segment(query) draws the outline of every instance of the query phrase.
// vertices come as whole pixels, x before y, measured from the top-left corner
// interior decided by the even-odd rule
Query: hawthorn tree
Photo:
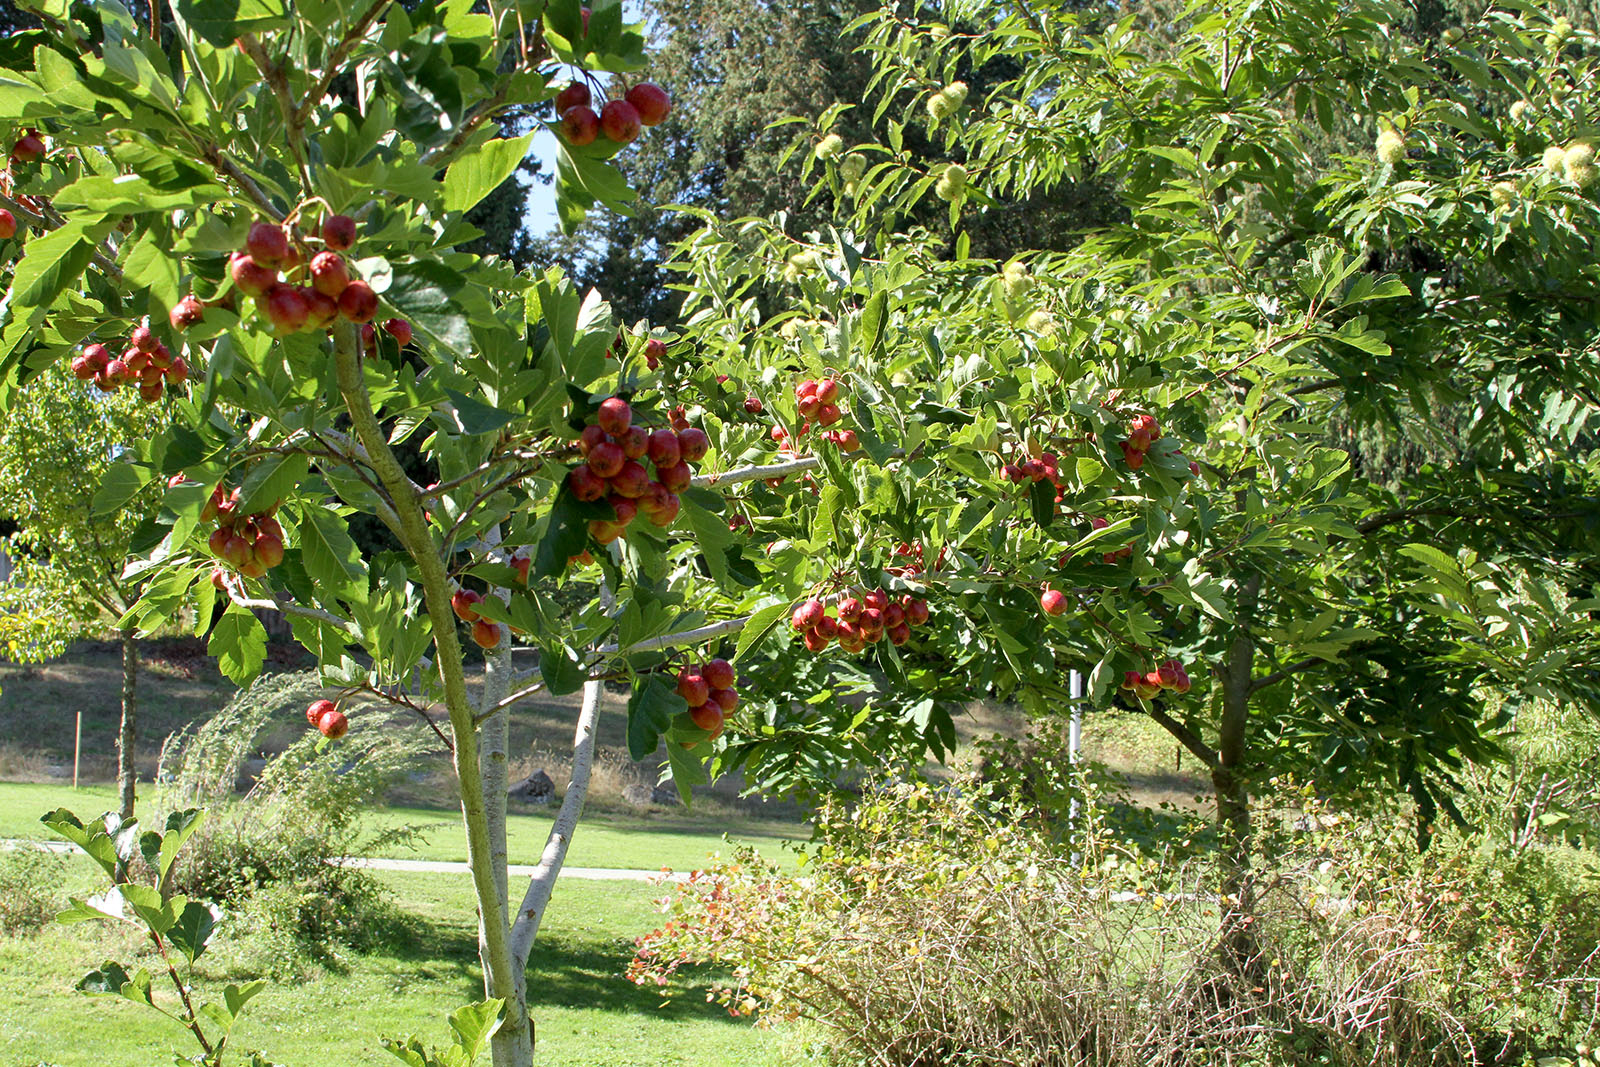
[[[151,436],[164,426],[158,412],[128,396],[112,397],[85,391],[58,372],[49,372],[28,383],[0,416],[0,483],[6,484],[5,509],[19,526],[3,543],[17,569],[0,596],[7,617],[17,630],[9,644],[8,657],[18,661],[41,660],[62,653],[68,640],[112,628],[138,600],[144,580],[139,571],[125,573],[126,562],[141,549],[139,532],[160,499],[160,487],[152,484],[140,492],[136,507],[114,514],[96,514],[91,504],[103,476],[128,444]],[[139,656],[133,627],[118,627],[123,672],[117,743],[119,807],[122,818],[132,818],[136,791],[137,688]]]
[[[529,144],[498,129],[504,110],[556,99],[564,138],[556,163],[564,219],[631,199],[609,157],[660,109],[651,89],[566,75],[637,68],[643,43],[613,4],[367,5],[178,2],[166,51],[110,0],[87,23],[54,8],[1,79],[0,107],[30,143],[7,204],[25,231],[0,323],[0,372],[9,384],[75,358],[94,380],[141,382],[175,422],[106,473],[94,506],[110,514],[152,483],[162,488],[148,585],[128,621],[150,629],[187,604],[203,619],[225,602],[209,647],[236,681],[260,669],[266,638],[250,609],[280,607],[332,686],[444,713],[460,790],[487,994],[504,1004],[494,1063],[531,1061],[524,967],[584,803],[604,681],[627,682],[629,747],[641,759],[659,750],[680,790],[737,766],[767,786],[824,781],[846,761],[914,760],[952,744],[951,700],[981,691],[1059,709],[1066,668],[1086,664],[1095,700],[1121,689],[1212,767],[1229,863],[1227,943],[1248,953],[1248,787],[1282,761],[1389,775],[1424,801],[1446,793],[1451,762],[1490,745],[1484,688],[1591,700],[1593,542],[1574,537],[1593,511],[1592,472],[1570,458],[1593,413],[1584,300],[1532,284],[1536,247],[1543,277],[1584,277],[1592,162],[1577,114],[1536,87],[1589,69],[1538,21],[1496,15],[1444,46],[1394,42],[1395,7],[1375,0],[1124,17],[961,5],[961,30],[883,10],[860,25],[875,63],[879,142],[851,144],[824,127],[809,135],[808,169],[850,208],[827,233],[788,233],[774,220],[705,221],[680,252],[689,290],[681,334],[616,326],[601,294],[460,250],[478,234],[462,217],[517,167]],[[535,690],[582,693],[570,781],[533,879],[513,897],[505,836],[507,709]],[[973,259],[962,221],[1092,168],[1116,188],[1128,212],[1066,252]],[[1481,403],[1471,464],[1394,489],[1356,472],[1322,429],[1329,411],[1426,428],[1430,403]],[[1318,156],[1301,134],[1351,110],[1382,117],[1373,155]],[[188,377],[158,359],[98,363],[81,344],[127,335],[147,314]],[[363,555],[348,530],[364,514],[386,526],[400,551]],[[1498,123],[1512,86],[1527,94],[1540,141]],[[1002,59],[1017,72],[975,95],[956,73]],[[906,123],[925,123],[943,158],[931,167],[907,146]],[[955,242],[905,220],[937,197]],[[577,580],[601,594],[577,610],[556,607],[552,591]],[[328,737],[363,727],[339,708],[310,708]],[[1418,249],[1417,268],[1370,266],[1378,248]],[[432,484],[406,473],[394,450],[417,442]],[[1548,519],[1534,537],[1506,522],[1513,504]],[[511,670],[513,640],[539,648],[535,672]],[[466,665],[481,646],[485,684],[469,698]],[[1529,440],[1533,428],[1561,434],[1562,450]],[[789,294],[776,315],[754,291]],[[1564,149],[1539,170],[1546,139]]]

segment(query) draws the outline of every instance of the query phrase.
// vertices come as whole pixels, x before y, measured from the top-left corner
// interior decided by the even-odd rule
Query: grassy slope
[[[606,1067],[713,1063],[733,1067],[777,1062],[779,1041],[688,993],[662,1009],[657,990],[636,988],[620,977],[632,952],[632,939],[656,924],[652,900],[662,891],[644,884],[576,883],[557,891],[530,965],[529,984],[540,1064]],[[414,934],[402,945],[352,960],[347,974],[323,973],[299,985],[274,984],[255,1001],[235,1037],[240,1048],[261,1048],[272,1061],[291,1067],[397,1063],[380,1048],[379,1038],[414,1033],[442,1042],[447,1012],[481,995],[470,888],[453,875],[383,875],[414,922]],[[150,1011],[119,1000],[81,997],[71,990],[76,979],[110,955],[131,964],[139,950],[127,933],[108,927],[48,927],[36,936],[0,939],[0,1064],[69,1067],[141,1067],[168,1062],[167,1052],[184,1036],[175,1024]],[[205,995],[224,983],[247,979],[224,945],[199,986]],[[75,891],[89,885],[87,862],[72,867]]]

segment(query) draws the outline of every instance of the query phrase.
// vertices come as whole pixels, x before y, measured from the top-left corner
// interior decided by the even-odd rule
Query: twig
[[[332,81],[344,68],[344,61],[350,53],[365,36],[366,32],[392,0],[376,0],[351,26],[324,63],[324,72],[315,85],[310,88],[300,104],[292,113],[292,119],[298,125],[303,125],[311,111],[326,93]]]

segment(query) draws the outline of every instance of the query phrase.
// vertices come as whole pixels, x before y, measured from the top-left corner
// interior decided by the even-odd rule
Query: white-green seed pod
[[[1399,164],[1406,158],[1406,147],[1404,139],[1395,131],[1391,129],[1384,129],[1379,132],[1375,141],[1375,148],[1377,157],[1382,163],[1392,166]]]
[[[1525,125],[1531,122],[1534,117],[1533,105],[1528,100],[1517,100],[1510,106],[1508,114],[1511,121],[1518,125]]]
[[[1544,150],[1541,160],[1541,168],[1547,172],[1559,176],[1564,172],[1565,151],[1561,146],[1551,145]]]
[[[964,103],[968,95],[968,85],[963,81],[958,80],[949,84],[942,90],[942,94],[950,101],[954,109],[959,109]]]
[[[1507,180],[1495,184],[1491,189],[1491,197],[1496,206],[1500,208],[1508,208],[1516,202],[1518,195],[1515,185]]]
[[[867,169],[868,161],[863,154],[856,152],[851,152],[839,163],[839,172],[841,179],[848,183],[856,181],[863,177]]]
[[[942,121],[954,113],[955,107],[950,100],[942,91],[930,94],[925,103],[926,110],[930,118],[936,121]]]
[[[1054,335],[1057,331],[1058,324],[1055,318],[1047,311],[1040,309],[1031,313],[1025,321],[1025,325],[1028,330],[1042,337]]]
[[[825,160],[837,158],[843,150],[844,142],[838,134],[828,134],[817,144],[816,153],[817,157]]]
[[[1592,144],[1584,142],[1575,142],[1566,147],[1563,154],[1563,170],[1570,175],[1574,168],[1592,166],[1595,161],[1595,150]]]
[[[1460,25],[1453,25],[1445,29],[1441,35],[1441,40],[1445,45],[1452,46],[1460,43],[1465,38],[1465,31]]]

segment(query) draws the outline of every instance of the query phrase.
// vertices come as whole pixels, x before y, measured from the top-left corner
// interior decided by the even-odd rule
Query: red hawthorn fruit
[[[465,622],[476,622],[480,617],[475,607],[483,601],[483,595],[474,590],[460,589],[451,596],[451,608],[458,618]]]
[[[824,651],[830,643],[831,639],[823,634],[816,630],[807,630],[802,635],[803,643],[808,650],[814,653]]]
[[[150,366],[163,370],[170,367],[173,358],[170,349],[158,340],[147,353]]]
[[[1160,440],[1162,433],[1158,422],[1152,415],[1142,414],[1135,418],[1134,423],[1137,427],[1147,432],[1152,442]]]
[[[684,461],[692,463],[697,462],[705,456],[709,450],[709,439],[703,431],[697,428],[691,427],[678,432],[678,436],[681,456]]]
[[[16,219],[12,212],[6,209],[0,208],[0,239],[9,239],[15,236],[18,228]]]
[[[825,607],[820,599],[812,598],[805,601],[794,609],[791,620],[794,629],[803,631],[816,627],[820,620],[825,617]]]
[[[798,383],[795,389],[795,395],[797,400],[802,400],[816,395],[819,383],[811,379],[806,379]]]
[[[376,346],[376,330],[370,323],[361,325],[360,334],[362,348],[363,352],[374,351]]]
[[[149,383],[140,382],[139,389],[141,399],[147,402],[155,402],[162,397],[164,390],[163,382],[157,381]]]
[[[897,626],[891,626],[886,629],[886,635],[892,644],[896,646],[904,645],[910,638],[911,634],[909,626],[903,623]]]
[[[1184,694],[1190,691],[1191,685],[1191,681],[1187,673],[1180,668],[1177,674],[1175,684],[1171,687],[1175,693]]]
[[[889,630],[906,623],[906,615],[903,606],[897,603],[889,603],[882,611],[885,628]]]
[[[153,352],[160,343],[159,339],[148,326],[142,324],[134,328],[130,334],[130,343],[133,347],[146,354]]]
[[[1201,472],[1198,462],[1190,461],[1188,466],[1192,476],[1198,478]]]
[[[353,245],[357,236],[357,225],[354,219],[344,214],[329,215],[321,224],[321,237],[327,248],[337,251],[345,251]]]
[[[219,527],[210,534],[208,541],[208,547],[214,556],[222,557],[227,546],[231,531],[225,527]]]
[[[761,414],[764,408],[761,400],[757,397],[752,395],[747,397],[744,401],[743,406],[745,411],[749,414],[754,415]]]
[[[259,296],[278,280],[278,270],[258,263],[246,252],[234,252],[229,259],[228,271],[236,288],[246,295],[253,297]]]
[[[620,144],[627,144],[638,137],[641,127],[641,118],[637,109],[630,103],[625,100],[612,100],[603,106],[599,119],[601,131],[607,139]]]
[[[1125,460],[1130,469],[1137,471],[1143,466],[1145,459],[1145,453],[1134,449],[1130,443],[1125,442],[1121,446]]]
[[[596,416],[596,423],[606,432],[614,436],[619,436],[627,432],[631,424],[632,413],[631,408],[626,401],[618,397],[611,397],[600,403]]]
[[[661,428],[650,433],[648,440],[646,453],[651,462],[655,465],[659,473],[662,468],[672,467],[680,462],[681,452],[678,435],[671,429]]]
[[[624,528],[633,522],[638,513],[638,505],[634,500],[613,493],[607,497],[607,501],[612,507],[616,515],[616,523]]]
[[[663,467],[657,466],[657,478],[666,489],[674,493],[680,493],[691,485],[692,473],[687,463],[681,461]]]
[[[824,615],[816,621],[814,628],[820,635],[830,638],[836,637],[840,632],[840,623],[832,616]]]
[[[736,681],[736,676],[732,665],[725,659],[717,658],[711,660],[705,664],[702,673],[710,686],[714,689],[729,689],[734,688]]]
[[[221,567],[214,567],[210,576],[211,583],[216,590],[223,592],[227,592],[226,573]]]
[[[315,726],[322,716],[329,712],[337,710],[336,704],[332,701],[325,699],[320,699],[310,703],[306,711],[306,717],[309,725]]]
[[[129,377],[136,377],[142,375],[149,365],[149,355],[135,347],[130,347],[121,354],[120,361],[126,366]]]
[[[71,361],[71,371],[75,378],[81,381],[86,381],[92,379],[100,372],[100,368],[90,361],[87,355],[80,355]]]
[[[614,522],[596,519],[589,522],[588,529],[591,537],[600,545],[609,545],[620,537],[624,531],[623,526]]]
[[[881,612],[888,606],[889,601],[886,591],[880,587],[864,594],[862,599],[865,607],[876,609]]]
[[[861,446],[856,432],[852,429],[847,429],[838,432],[835,441],[840,450],[847,453],[859,450]]]
[[[857,626],[865,633],[881,632],[884,627],[882,610],[871,606],[862,608]]]
[[[599,116],[588,105],[578,105],[561,114],[561,131],[568,144],[580,147],[590,145],[598,138],[601,128]]]
[[[605,441],[593,447],[590,451],[586,461],[595,474],[602,478],[609,479],[619,473],[626,459],[621,447],[612,441]]]
[[[169,320],[174,329],[185,330],[189,327],[203,321],[205,306],[199,299],[191,294],[182,298],[171,310],[169,314]]]
[[[106,366],[101,375],[112,389],[122,384],[129,378],[129,371],[124,361],[120,359],[112,359]]]
[[[837,608],[838,616],[843,621],[854,623],[860,619],[864,608],[863,602],[852,597],[840,601]]]
[[[172,385],[182,384],[188,379],[188,366],[182,357],[175,357],[165,372],[168,383]]]
[[[676,520],[681,508],[681,501],[677,494],[668,490],[658,482],[652,482],[644,500],[648,507],[647,515],[656,525],[664,527],[669,526]]]
[[[501,636],[501,629],[499,624],[483,618],[479,618],[472,624],[472,637],[475,643],[484,649],[492,649],[498,646]]]
[[[591,92],[587,84],[581,81],[573,81],[566,86],[557,93],[554,104],[556,114],[560,116],[572,108],[582,106],[588,107],[592,101]]]
[[[685,667],[680,673],[676,690],[692,708],[706,703],[709,699],[710,688],[704,677],[697,671]]]
[[[739,700],[736,690],[727,688],[711,690],[710,703],[715,703],[725,714],[732,711],[737,707]]]
[[[103,345],[96,343],[85,346],[82,356],[98,369],[102,369],[107,366],[111,359],[111,352]]]
[[[34,162],[44,157],[46,151],[46,147],[42,139],[33,131],[28,131],[15,142],[10,156],[14,162]]]
[[[714,703],[706,702],[690,709],[689,715],[695,726],[715,736],[723,729],[724,716],[721,707]]]
[[[531,564],[531,558],[525,555],[517,555],[512,557],[509,563],[518,573],[520,582],[525,585],[528,583]]]
[[[645,82],[634,86],[625,95],[625,99],[637,112],[640,122],[645,126],[655,126],[665,119],[670,110],[671,105],[670,98],[663,88],[653,83]]]
[[[306,324],[307,329],[321,329],[327,327],[339,316],[339,306],[335,299],[310,287],[301,287],[300,292],[306,302],[308,310]]]
[[[1148,429],[1140,426],[1136,426],[1130,429],[1127,445],[1137,451],[1146,452],[1150,448],[1152,441]]]
[[[1163,688],[1175,688],[1179,675],[1182,670],[1181,664],[1175,660],[1170,659],[1160,665],[1156,672],[1160,683]]]
[[[343,289],[338,298],[340,311],[346,319],[358,323],[370,322],[377,312],[378,299],[376,294],[367,283],[359,280],[353,280]]]
[[[801,416],[807,419],[817,416],[822,405],[814,393],[798,398],[798,410]]]
[[[1052,616],[1058,616],[1066,612],[1069,606],[1067,599],[1063,593],[1054,589],[1047,589],[1041,594],[1040,601],[1041,606],[1045,613]]]
[[[582,429],[578,443],[578,448],[583,455],[587,456],[593,447],[608,440],[608,435],[599,427],[592,424]]]
[[[391,335],[402,348],[411,343],[413,336],[413,328],[407,320],[399,318],[392,318],[385,321],[383,325],[384,330]]]
[[[652,483],[648,473],[642,465],[634,460],[625,460],[619,472],[609,479],[611,489],[622,496],[632,499],[637,499],[646,493]]]
[[[224,542],[222,557],[236,567],[241,567],[250,562],[253,557],[251,545],[238,533],[229,531]]]
[[[815,395],[820,404],[836,404],[839,394],[840,388],[839,382],[834,379],[823,379],[816,382]]]
[[[341,738],[348,732],[349,726],[347,717],[342,711],[333,710],[325,713],[319,717],[316,724],[317,728],[323,735],[331,740],[337,740]]]
[[[338,252],[324,251],[316,254],[311,260],[310,269],[312,287],[317,291],[337,300],[351,280],[345,261]]]
[[[278,538],[268,534],[260,534],[253,545],[257,560],[269,569],[276,567],[282,563],[284,556],[284,546]]]
[[[822,403],[817,408],[816,417],[820,426],[828,426],[838,421],[842,416],[841,410],[836,404]]]
[[[926,601],[908,597],[903,601],[906,620],[910,625],[919,626],[928,623],[930,616],[930,608]]]
[[[643,458],[648,454],[651,437],[651,432],[641,426],[630,426],[627,432],[620,436],[619,442],[627,459],[636,460]]]
[[[261,299],[265,313],[275,329],[282,333],[294,333],[304,328],[310,313],[309,305],[299,287],[279,282],[268,289]]]
[[[246,242],[246,249],[250,256],[258,263],[269,266],[276,266],[290,254],[290,243],[288,235],[280,225],[263,221],[254,223],[249,230]]]
[[[652,369],[656,369],[660,361],[666,357],[666,344],[658,339],[653,338],[646,341],[644,351],[648,366]]]

